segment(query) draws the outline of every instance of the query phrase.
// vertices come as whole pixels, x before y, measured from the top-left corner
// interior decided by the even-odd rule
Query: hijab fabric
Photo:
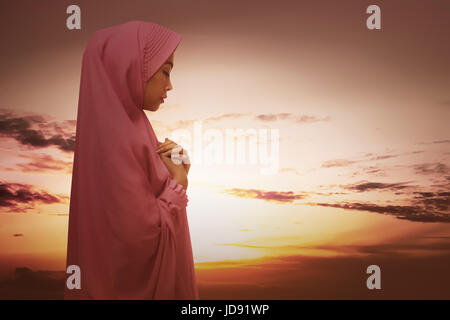
[[[75,147],[70,202],[66,268],[74,264],[80,268],[81,289],[69,289],[66,283],[64,299],[198,299],[198,294],[186,208],[188,199],[184,188],[172,178],[156,151],[158,141],[154,131],[142,107],[145,84],[176,49],[181,39],[180,35],[156,23],[139,21],[132,21],[98,30],[91,37],[83,53],[77,118]]]

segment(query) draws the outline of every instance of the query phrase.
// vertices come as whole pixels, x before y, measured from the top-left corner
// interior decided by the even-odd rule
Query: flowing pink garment
[[[198,299],[198,294],[186,208],[188,200],[184,188],[173,179],[156,151],[158,140],[148,119],[142,108],[145,84],[175,50],[181,39],[180,35],[155,23],[138,21],[131,21],[123,24],[98,30],[92,36],[83,54],[77,120],[76,139],[71,190],[67,258],[67,266],[78,265],[81,271],[81,289],[70,289],[65,285],[65,299]]]

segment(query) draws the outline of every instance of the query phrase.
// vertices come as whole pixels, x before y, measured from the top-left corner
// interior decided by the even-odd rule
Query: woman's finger
[[[157,140],[157,144],[160,145],[164,145],[168,143],[173,142],[173,141],[167,138],[165,138],[164,142],[159,142],[161,141]]]
[[[172,151],[173,150],[168,150],[164,152],[159,153],[164,156],[171,157]]]
[[[173,150],[173,149],[177,147],[175,146],[168,146],[170,147],[163,148],[157,151],[158,153],[169,152]]]
[[[165,146],[169,144],[168,142],[158,142],[158,146],[156,147],[160,148]]]
[[[168,144],[175,143],[174,141],[167,139],[167,140],[163,142],[159,142],[158,144],[159,146],[163,146]]]
[[[157,152],[164,152],[170,149],[171,149],[176,146],[176,143],[170,143],[172,144],[162,145],[157,148]]]
[[[160,153],[168,151],[171,151],[176,148],[180,150],[175,150],[175,152],[180,154],[184,154],[183,148],[180,146],[176,144],[175,145],[171,145],[157,149],[157,152]]]
[[[166,139],[162,142],[158,140],[157,139],[157,143],[158,145],[165,144],[167,143],[169,139],[168,138],[164,138]]]

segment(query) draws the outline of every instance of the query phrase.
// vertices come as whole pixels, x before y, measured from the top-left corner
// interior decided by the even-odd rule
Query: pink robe
[[[188,199],[184,188],[173,179],[156,151],[158,140],[150,123],[142,108],[145,84],[175,50],[182,38],[177,33],[151,22],[131,21],[123,24],[98,30],[92,36],[83,54],[78,107],[75,149],[71,191],[67,255],[67,266],[76,265],[80,268],[81,289],[65,287],[65,299],[198,299],[198,294],[186,208]]]

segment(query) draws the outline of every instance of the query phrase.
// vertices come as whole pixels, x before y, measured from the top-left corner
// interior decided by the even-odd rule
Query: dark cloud
[[[378,168],[375,166],[369,166],[367,167],[363,167],[359,168],[362,170],[360,172],[356,172],[351,176],[358,176],[362,174],[367,175],[365,176],[369,175],[372,177],[386,177],[387,175],[386,171],[380,168]]]
[[[400,156],[401,156],[401,154],[398,154],[394,155],[382,155],[373,157],[369,159],[368,160],[368,161],[372,161],[383,160],[393,158]]]
[[[450,199],[450,192],[438,192],[434,193],[426,192],[424,193],[418,193],[421,195],[418,197],[416,197],[417,201],[420,205],[424,207],[428,210],[438,210],[442,212],[446,212],[449,213]]]
[[[281,203],[291,203],[296,200],[302,199],[306,197],[306,194],[300,193],[295,193],[291,191],[284,192],[276,191],[267,191],[252,189],[244,189],[235,188],[231,189],[225,189],[224,192],[238,197],[247,198],[259,199],[267,201],[271,201]]]
[[[282,192],[274,191],[267,191],[252,189],[238,189],[240,188],[227,189],[223,192],[239,197],[257,199],[282,203],[292,203],[296,200],[301,200],[316,195],[328,198],[334,198],[340,195],[349,195],[353,192],[368,192],[381,190],[391,192],[396,195],[405,195],[410,198],[407,205],[388,205],[356,202],[349,201],[332,203],[318,202],[303,202],[299,204],[314,205],[359,211],[366,211],[394,216],[399,219],[420,222],[450,222],[450,212],[449,208],[450,200],[450,192],[443,191],[435,192],[412,192],[408,189],[415,187],[404,185],[410,182],[392,183],[363,182],[359,183],[346,185],[340,187],[350,191],[346,193],[338,192],[300,192],[286,191]],[[401,190],[408,190],[402,193]]]
[[[35,191],[32,186],[18,183],[9,183],[0,181],[0,208],[6,208],[10,212],[25,212],[31,209],[34,209],[35,204],[40,203],[47,204],[60,203],[65,201],[69,197],[58,195],[52,195],[44,191]]]
[[[417,202],[416,205],[379,205],[375,204],[354,202],[332,203],[316,203],[315,205],[345,209],[349,210],[366,211],[395,216],[396,218],[406,220],[420,222],[439,222],[450,223],[450,214],[448,210],[449,197],[445,199],[436,201],[427,201]],[[440,212],[441,208],[446,208],[446,212]]]
[[[443,163],[437,162],[439,163],[427,163],[423,164],[415,165],[413,167],[416,173],[421,174],[427,175],[432,174],[436,174],[440,175],[449,174],[450,170],[449,166]]]
[[[324,163],[320,166],[324,168],[337,167],[344,167],[352,165],[356,163],[360,163],[364,162],[375,161],[384,160],[397,157],[401,155],[402,154],[390,155],[383,155],[373,156],[372,152],[364,155],[366,156],[364,157],[370,157],[366,159],[355,160],[345,159],[333,159],[325,161]]]
[[[406,186],[405,184],[410,182],[394,183],[390,183],[368,182],[361,182],[359,183],[346,185],[341,187],[345,189],[360,192],[370,191],[377,190],[389,190],[394,191],[408,188],[411,186]]]
[[[436,144],[445,143],[450,143],[450,139],[447,139],[443,140],[438,140],[432,142]]]
[[[422,196],[423,197],[430,197],[434,196],[434,193],[432,192],[414,192],[414,194],[418,194]]]
[[[396,154],[376,155],[369,153],[365,154],[363,159],[356,160],[346,159],[333,159],[323,162],[322,166],[323,168],[338,167],[344,167],[352,165],[356,163],[362,163],[366,162],[375,161],[385,160],[407,155],[414,154],[422,153],[425,151],[412,151],[414,152],[409,152],[401,154]],[[373,172],[367,171],[365,172],[368,173],[378,172],[381,170],[373,166],[369,166],[373,169]]]
[[[13,234],[13,237],[21,237],[25,236],[21,233],[16,233],[18,234]]]
[[[76,121],[72,120],[59,122],[48,122],[41,116],[18,116],[7,110],[1,108],[0,113],[0,136],[5,137],[12,138],[24,145],[28,145],[37,148],[42,148],[51,146],[55,146],[65,152],[73,152],[75,147],[75,131]]]
[[[368,174],[384,174],[384,171],[374,166],[368,166],[370,167],[366,167],[362,168],[363,171]]]

